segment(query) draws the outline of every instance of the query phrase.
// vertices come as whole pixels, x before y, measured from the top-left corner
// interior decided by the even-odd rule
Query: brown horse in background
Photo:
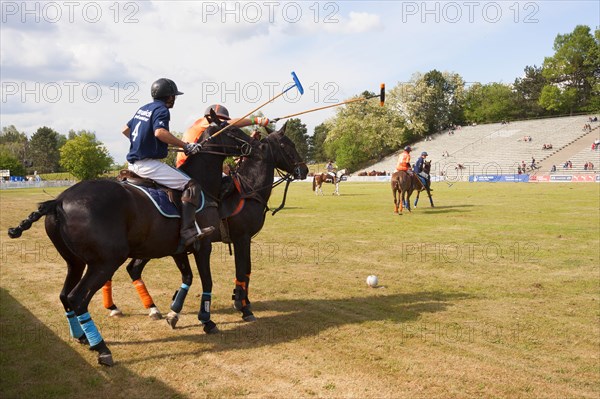
[[[411,211],[410,206],[410,196],[415,188],[415,180],[413,180],[413,175],[405,171],[395,171],[391,177],[391,184],[394,200],[394,213],[401,215],[405,205],[409,212]]]

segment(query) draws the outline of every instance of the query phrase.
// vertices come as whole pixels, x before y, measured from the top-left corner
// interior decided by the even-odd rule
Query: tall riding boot
[[[196,240],[208,235],[214,231],[214,227],[210,226],[199,231],[196,227],[195,220],[195,213],[198,206],[201,193],[199,186],[194,180],[190,180],[186,186],[181,198],[182,204],[182,218],[180,235],[186,247],[194,243]]]

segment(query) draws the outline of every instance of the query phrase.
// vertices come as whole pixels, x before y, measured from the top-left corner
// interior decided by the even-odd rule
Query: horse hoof
[[[169,326],[174,330],[179,319],[178,314],[174,312],[171,311],[166,317],[166,320]]]
[[[111,353],[105,353],[103,354],[99,354],[98,357],[98,363],[101,365],[111,367],[115,364],[114,363]]]
[[[152,320],[159,320],[163,317],[161,313],[157,308],[153,307],[150,311],[148,317]]]
[[[209,321],[203,324],[203,329],[206,334],[216,334],[220,332],[220,331],[214,322],[213,322],[209,320]]]
[[[122,311],[120,309],[116,308],[116,309],[111,310],[109,314],[109,317],[122,317],[123,315]]]

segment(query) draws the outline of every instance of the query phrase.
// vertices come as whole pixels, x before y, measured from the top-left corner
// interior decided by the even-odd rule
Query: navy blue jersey
[[[136,161],[149,158],[156,159],[160,159],[165,158],[168,154],[168,145],[155,137],[155,130],[161,128],[169,130],[170,113],[164,101],[156,100],[153,102],[145,105],[139,109],[133,117],[127,124],[130,130],[130,149],[126,158],[128,162],[132,163]]]
[[[424,164],[424,159],[423,157],[419,157],[415,164],[413,169],[415,173],[419,173],[422,172]]]

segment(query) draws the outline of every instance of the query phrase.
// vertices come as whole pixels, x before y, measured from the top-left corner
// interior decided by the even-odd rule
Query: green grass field
[[[598,398],[600,394],[600,243],[600,186],[596,184],[434,184],[436,208],[431,208],[423,197],[418,209],[395,216],[388,183],[341,183],[341,197],[316,197],[305,182],[291,186],[286,208],[274,217],[267,216],[265,228],[254,240],[254,259],[250,293],[258,323],[247,324],[231,306],[234,272],[233,261],[223,244],[214,244],[212,260],[214,282],[213,319],[223,332],[212,336],[204,335],[197,319],[200,285],[196,276],[177,329],[171,330],[164,321],[149,321],[124,268],[117,270],[113,284],[116,303],[127,315],[120,319],[109,318],[98,293],[89,308],[116,361],[114,368],[98,367],[95,354],[71,340],[59,296],[66,270],[46,235],[41,220],[16,241],[7,238],[6,229],[17,224],[49,196],[38,189],[0,191],[2,265],[0,272],[0,398],[105,396],[159,398],[186,397],[329,397],[412,398],[449,397]],[[150,263],[143,278],[160,309],[166,313],[181,278],[169,258]],[[370,273],[378,276],[381,287],[373,290],[364,283]],[[278,207],[282,189],[277,189],[270,206]],[[329,195],[334,189],[328,184],[323,190]],[[50,196],[61,190],[48,189]]]

